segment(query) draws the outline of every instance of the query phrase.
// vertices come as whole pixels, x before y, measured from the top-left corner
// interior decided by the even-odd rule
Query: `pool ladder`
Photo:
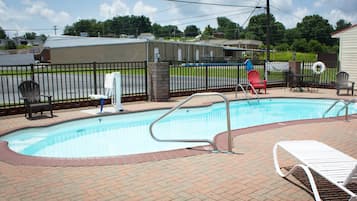
[[[344,105],[337,113],[336,116],[338,116],[339,115],[341,111],[345,110],[345,121],[348,121],[348,107],[351,103],[355,103],[357,102],[357,98],[353,98],[355,99],[352,99],[348,101],[342,100],[343,99],[337,100],[324,112],[324,113],[322,117],[323,118],[325,118],[326,114],[334,107],[339,103],[341,102],[345,104]]]
[[[153,132],[153,126],[158,122],[170,114],[177,110],[183,105],[189,101],[193,98],[199,96],[218,96],[222,98],[224,100],[226,108],[226,112],[228,140],[228,152],[232,152],[232,143],[231,128],[230,117],[229,102],[227,98],[223,94],[214,92],[210,92],[208,93],[197,93],[190,96],[171,109],[167,112],[151,123],[149,128],[150,132],[151,135],[153,139],[159,142],[183,142],[200,143],[204,142],[205,143],[209,143],[213,148],[213,152],[217,152],[219,151],[216,144],[212,141],[207,139],[160,139],[155,136]]]
[[[240,87],[244,94],[245,98],[249,100],[251,98],[249,97],[248,97],[247,93],[248,87],[252,87],[251,88],[253,91],[255,95],[255,97],[259,102],[259,97],[257,92],[253,86],[253,85],[249,83],[249,84],[246,85],[246,89],[244,89],[243,85],[239,83],[238,83],[235,88],[235,98],[237,98],[238,88],[239,87]]]

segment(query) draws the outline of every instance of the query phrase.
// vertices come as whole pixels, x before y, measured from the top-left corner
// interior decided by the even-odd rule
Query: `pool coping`
[[[132,164],[164,160],[207,154],[215,154],[209,145],[193,147],[189,149],[187,148],[164,151],[147,153],[106,157],[75,158],[63,158],[45,157],[29,156],[20,154],[11,150],[8,146],[8,142],[4,141],[0,141],[0,161],[13,165],[38,166],[63,167],[99,166]],[[330,118],[308,119],[273,123],[238,129],[232,130],[231,135],[233,139],[238,136],[261,131],[275,129],[293,125],[328,122],[343,121],[345,117],[332,117]],[[219,150],[227,150],[228,147],[227,132],[219,133],[213,138]],[[350,115],[349,118],[357,119],[357,115]],[[239,151],[239,146],[234,149]],[[233,155],[236,152],[232,152]]]

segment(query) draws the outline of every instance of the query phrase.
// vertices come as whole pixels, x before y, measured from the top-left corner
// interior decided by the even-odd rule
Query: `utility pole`
[[[269,0],[267,0],[266,3],[267,18],[266,27],[266,56],[267,54],[266,59],[268,61],[270,61],[270,34],[271,36],[270,31],[270,9]]]
[[[56,24],[54,27],[54,32],[56,36],[57,27]]]

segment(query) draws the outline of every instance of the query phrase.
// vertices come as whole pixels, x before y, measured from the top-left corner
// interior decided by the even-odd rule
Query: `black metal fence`
[[[179,96],[185,94],[190,94],[202,91],[234,91],[238,83],[244,85],[248,84],[247,72],[243,63],[239,62],[233,63],[190,63],[170,62],[170,92],[171,96]],[[266,71],[265,61],[254,61],[254,69],[260,72],[261,79],[266,79],[268,87],[281,86],[287,86],[289,71]],[[330,67],[325,69],[325,71],[319,75],[318,85],[321,87],[325,87],[329,88],[334,87],[335,76],[338,71],[337,67]],[[312,67],[314,62],[301,62],[300,69],[300,73],[306,75],[312,75],[315,73]]]
[[[133,99],[134,100],[140,100],[147,99],[147,63],[143,61],[139,62],[123,62],[101,63],[58,64],[20,65],[22,66],[0,66],[0,115],[16,113],[19,112],[11,110],[23,107],[23,102],[20,98],[18,87],[21,82],[25,80],[33,80],[40,84],[40,89],[42,94],[51,95],[56,109],[96,104],[88,98],[90,94],[104,94],[104,78],[106,73],[119,71],[121,73],[122,91],[122,98],[125,100]]]
[[[21,82],[25,80],[33,80],[39,83],[41,88],[41,93],[52,96],[55,109],[94,105],[98,103],[89,99],[89,94],[104,94],[104,79],[106,73],[118,71],[121,73],[122,89],[122,102],[133,100],[147,100],[148,95],[147,70],[147,64],[144,60],[140,62],[85,63],[73,64],[46,64],[14,66],[0,66],[0,116],[10,114],[14,114],[23,112],[23,102],[18,91],[18,87]],[[170,96],[177,96],[190,94],[202,91],[234,91],[238,83],[241,84],[248,84],[247,74],[244,64],[239,62],[233,63],[188,63],[170,62],[169,68],[170,72]],[[265,71],[266,67],[264,61],[255,61],[254,65],[254,69],[259,71],[262,79],[265,77],[268,81],[268,87],[281,86],[287,86],[289,72],[269,71]],[[334,87],[336,73],[339,72],[337,68],[327,67],[324,72],[319,75],[318,86],[331,88]],[[313,67],[313,62],[302,62],[300,68],[300,74],[310,75],[314,74]]]

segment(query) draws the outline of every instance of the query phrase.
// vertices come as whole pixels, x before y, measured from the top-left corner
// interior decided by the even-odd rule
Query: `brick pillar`
[[[294,74],[300,74],[301,70],[300,72],[301,68],[301,62],[298,62],[293,61],[289,62],[289,71]]]
[[[169,64],[166,62],[159,62],[155,63],[153,62],[149,62],[148,65],[148,97],[149,101],[160,102],[168,101],[169,99],[169,89],[170,85],[169,80],[170,79],[169,72]]]
[[[292,61],[290,62],[289,63],[289,71],[286,76],[286,81],[287,87],[295,87],[297,83],[296,77],[292,75],[296,74],[300,74],[301,72],[301,62]]]

